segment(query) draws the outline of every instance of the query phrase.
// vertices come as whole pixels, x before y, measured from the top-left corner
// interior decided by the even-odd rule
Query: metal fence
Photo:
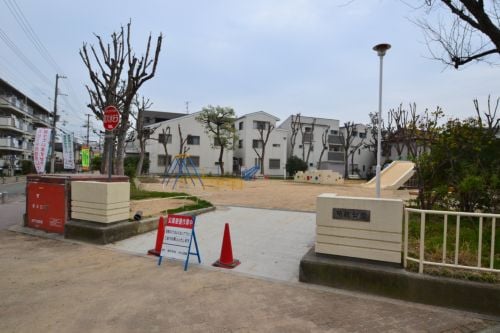
[[[410,208],[405,208],[405,212],[404,223],[405,227],[404,240],[404,267],[407,267],[408,261],[419,263],[418,273],[423,273],[424,265],[429,265],[490,272],[500,273],[500,269],[494,269],[496,221],[500,218],[500,214],[475,213],[446,211],[426,210]],[[477,218],[478,235],[477,254],[477,263],[475,266],[459,264],[460,226],[461,217],[468,217]],[[431,215],[436,215],[443,216],[443,234],[442,255],[441,262],[438,262],[425,260],[425,234],[426,222],[430,223],[426,218]],[[410,214],[420,214],[420,227],[419,250],[418,258],[410,257],[408,253],[408,246]],[[487,219],[491,220],[491,232],[489,262],[488,267],[482,267],[483,233],[483,227],[484,223]],[[447,256],[448,220],[449,216],[456,216],[455,227],[455,239],[453,263],[446,262]]]

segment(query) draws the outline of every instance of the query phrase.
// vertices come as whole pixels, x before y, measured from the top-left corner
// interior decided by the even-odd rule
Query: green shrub
[[[35,170],[33,162],[30,160],[22,160],[21,163],[21,173],[24,175],[35,172]]]
[[[294,176],[296,172],[301,171],[306,171],[308,167],[306,162],[296,156],[291,156],[293,157],[288,158],[286,165],[286,169],[288,173],[290,176]]]
[[[135,176],[136,168],[139,161],[139,156],[127,156],[129,157],[125,157],[124,164],[124,169],[125,175],[126,175],[130,178],[134,178]],[[142,173],[144,174],[149,172],[149,168],[150,162],[145,156],[143,163],[142,169]]]

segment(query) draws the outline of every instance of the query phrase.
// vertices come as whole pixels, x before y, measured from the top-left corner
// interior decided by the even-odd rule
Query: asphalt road
[[[5,229],[12,225],[16,224],[20,224],[22,221],[23,215],[25,212],[25,190],[26,182],[16,182],[18,183],[0,184],[0,193],[7,193],[5,201],[6,202],[2,204],[0,200],[0,230]]]

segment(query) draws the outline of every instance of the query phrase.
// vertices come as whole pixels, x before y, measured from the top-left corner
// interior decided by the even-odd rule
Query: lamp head
[[[379,44],[373,47],[373,50],[377,52],[378,56],[384,56],[387,50],[389,50],[391,47],[391,45],[386,43],[381,43],[383,44]]]

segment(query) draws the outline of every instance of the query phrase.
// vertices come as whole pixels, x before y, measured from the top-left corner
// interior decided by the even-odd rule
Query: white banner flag
[[[37,128],[36,133],[34,145],[34,149],[33,158],[34,163],[37,173],[44,173],[47,157],[50,139],[52,130],[47,128]]]
[[[63,134],[63,144],[62,142],[63,150],[63,155],[64,169],[74,169],[75,167],[74,159],[73,140],[73,136],[70,134]]]

